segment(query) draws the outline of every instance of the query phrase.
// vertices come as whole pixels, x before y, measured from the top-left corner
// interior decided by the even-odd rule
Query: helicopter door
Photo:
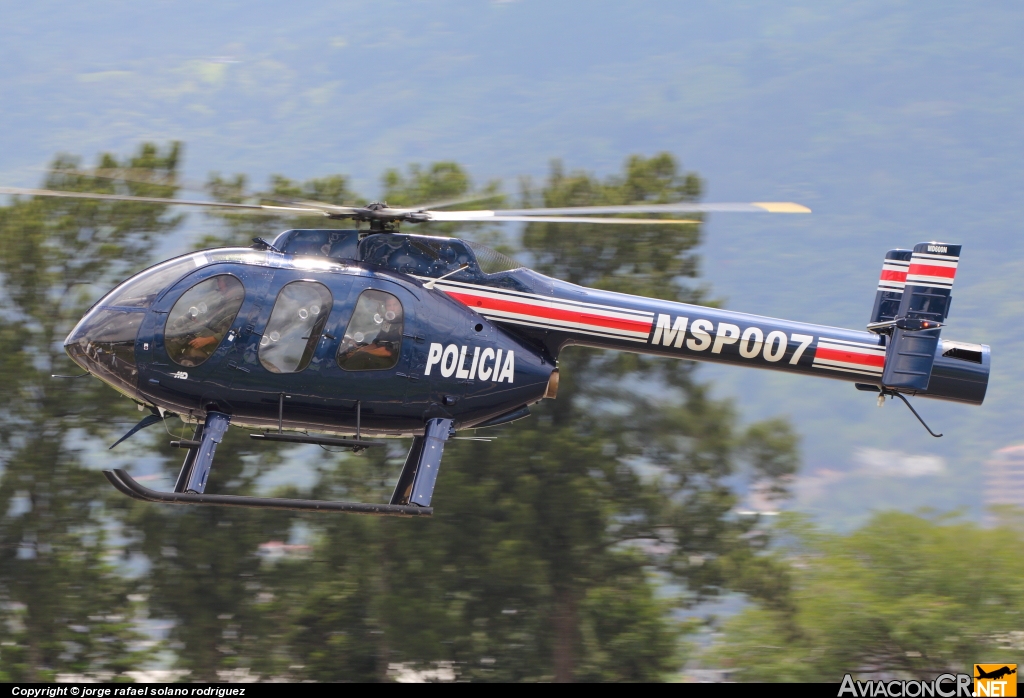
[[[253,329],[240,348],[239,360],[231,372],[230,397],[234,409],[254,417],[256,422],[277,422],[280,416],[286,424],[325,425],[327,403],[322,370],[330,350],[326,346],[335,338],[329,329],[343,317],[351,285],[350,277],[338,275],[325,279],[330,285],[308,278],[308,274],[297,270],[277,270],[265,306],[252,324]]]
[[[217,382],[221,364],[233,352],[240,332],[239,319],[246,314],[246,285],[242,281],[258,281],[247,270],[214,264],[199,270],[177,283],[151,307],[139,336],[145,359],[143,391],[148,385],[159,386],[162,394],[179,394],[181,407],[188,409],[202,407],[196,402],[201,393],[210,392],[209,381]]]
[[[355,284],[348,314],[331,330],[338,340],[331,343],[334,351],[323,372],[333,391],[330,407],[333,419],[350,428],[354,426],[357,403],[363,428],[394,434],[422,430],[420,410],[408,403],[411,386],[409,378],[414,337],[409,332],[415,330],[415,319],[418,300],[401,286],[384,280],[375,279],[366,284]]]

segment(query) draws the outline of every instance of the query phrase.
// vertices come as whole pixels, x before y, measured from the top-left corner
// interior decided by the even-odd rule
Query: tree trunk
[[[556,590],[553,619],[554,627],[553,664],[554,668],[554,681],[560,683],[573,682],[575,678],[575,666],[576,660],[575,653],[577,637],[577,616],[576,599],[573,593],[567,589]]]

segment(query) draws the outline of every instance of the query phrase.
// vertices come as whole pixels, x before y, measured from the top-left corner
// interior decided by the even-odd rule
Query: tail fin
[[[962,245],[930,242],[917,244],[912,252],[898,309],[894,320],[912,325],[917,321],[942,324],[948,315],[951,302],[951,292]],[[941,329],[902,329],[894,326],[888,346],[882,381],[884,387],[900,390],[927,391]],[[876,296],[876,309],[880,302]]]
[[[894,249],[886,253],[877,289],[874,305],[869,323],[884,322],[894,320],[897,315],[903,294],[908,269],[913,252],[912,250]]]

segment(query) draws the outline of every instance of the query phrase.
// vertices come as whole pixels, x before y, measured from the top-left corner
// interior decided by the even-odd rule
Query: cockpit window
[[[332,297],[328,289],[320,283],[308,281],[295,281],[284,286],[278,296],[267,326],[260,341],[259,360],[265,368],[274,373],[293,373],[301,371],[308,366],[319,341],[332,306]]]
[[[190,256],[169,261],[146,270],[133,277],[118,287],[101,303],[105,306],[112,306],[142,308],[149,308],[160,293],[197,266],[194,259]]]
[[[397,364],[401,348],[403,325],[403,308],[398,298],[388,293],[375,290],[366,290],[359,296],[353,315],[349,322],[339,349],[337,360],[340,367],[349,370],[378,370],[392,368]]]
[[[238,312],[244,299],[244,289],[241,282],[233,276],[224,274],[212,277],[190,288],[174,305],[169,314],[165,329],[165,343],[168,355],[177,364],[188,367],[198,366],[205,362],[216,350],[227,333]]]

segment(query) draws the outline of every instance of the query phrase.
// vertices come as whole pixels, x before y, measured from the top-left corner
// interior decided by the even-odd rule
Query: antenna
[[[424,284],[424,287],[428,289],[433,289],[436,282],[446,278],[455,274],[471,266],[467,263],[463,263],[460,267],[439,277],[430,280]]]

